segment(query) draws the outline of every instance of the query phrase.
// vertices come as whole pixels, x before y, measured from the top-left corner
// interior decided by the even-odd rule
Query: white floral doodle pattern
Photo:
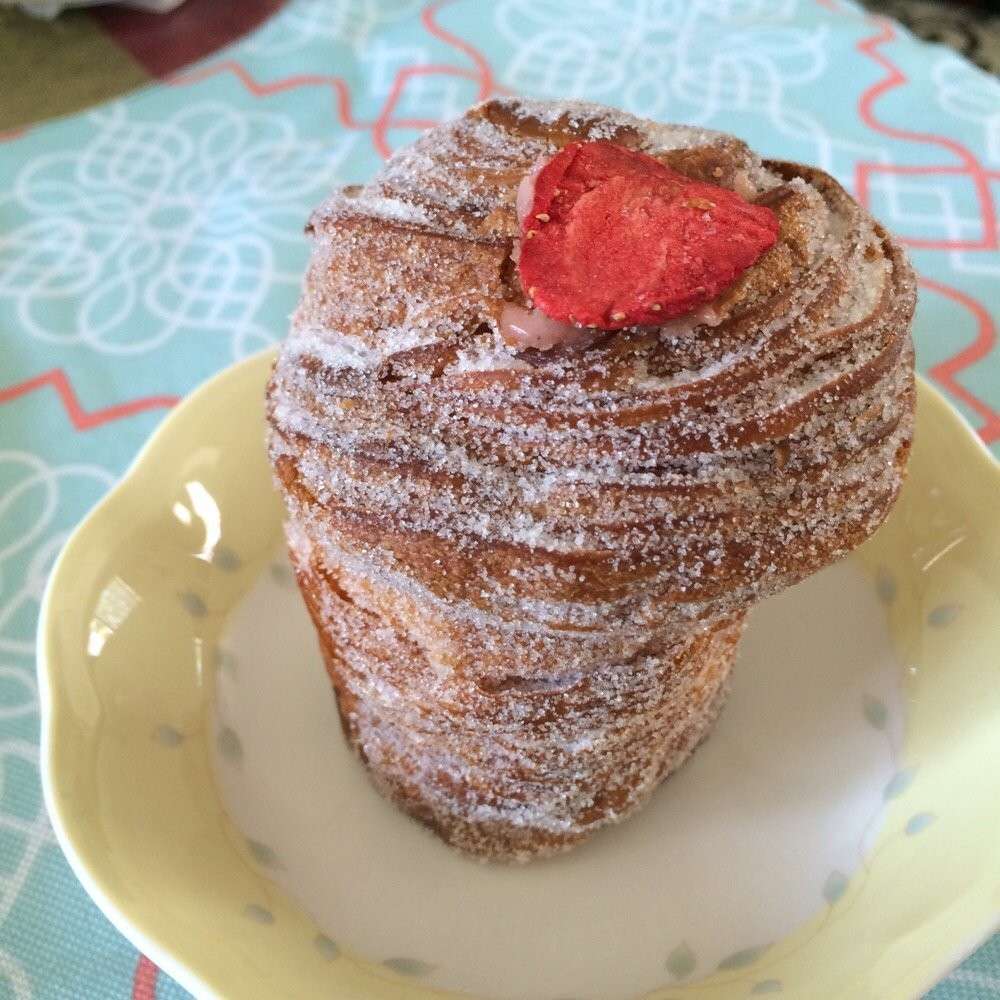
[[[245,43],[247,51],[264,56],[280,56],[314,47],[319,43],[343,43],[361,53],[379,24],[414,12],[420,8],[420,0],[302,0],[290,7],[283,16],[272,21]]]
[[[44,586],[52,565],[83,502],[92,502],[113,483],[113,476],[101,467],[85,463],[51,464],[31,452],[0,449],[0,851],[4,860],[0,873],[0,937],[6,945],[10,936],[7,928],[45,849],[52,849],[55,842],[42,801],[38,775],[39,752],[36,744],[39,704],[32,659],[34,651],[34,627]],[[0,977],[12,997],[25,1000],[34,995],[25,963],[5,948],[0,950]]]
[[[936,88],[936,100],[941,109],[951,115],[978,125],[982,130],[982,142],[986,157],[991,163],[1000,164],[1000,81],[979,71],[965,60],[950,54],[939,59],[933,67],[932,78]]]
[[[496,6],[496,26],[514,50],[503,80],[528,92],[547,95],[584,94],[595,100],[613,101],[644,117],[727,128],[726,118],[741,113],[762,116],[778,137],[783,135],[806,146],[802,156],[847,181],[845,165],[860,156],[883,160],[887,157],[880,148],[838,137],[793,97],[796,89],[820,79],[829,71],[829,23],[795,24],[798,0],[769,3],[745,0],[677,2],[673,0],[592,0],[569,25],[559,16],[562,0],[512,0]]]
[[[122,101],[92,114],[93,135],[84,148],[59,150],[29,160],[16,176],[9,199],[26,212],[28,220],[11,231],[0,250],[0,298],[13,299],[22,329],[39,340],[64,344],[81,343],[107,355],[149,353],[181,333],[225,336],[236,359],[272,342],[277,333],[260,322],[258,312],[277,282],[297,287],[299,275],[280,270],[274,245],[298,241],[309,207],[331,186],[338,167],[357,139],[348,133],[331,144],[301,137],[292,121],[271,111],[242,111],[219,102],[203,101],[182,107],[165,120],[138,119]]]

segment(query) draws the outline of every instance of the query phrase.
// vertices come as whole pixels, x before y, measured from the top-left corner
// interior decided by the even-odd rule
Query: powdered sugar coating
[[[899,491],[911,434],[913,274],[899,246],[830,178],[815,170],[761,161],[736,139],[704,130],[654,124],[593,105],[506,100],[482,105],[397,154],[367,186],[332,196],[311,219],[314,250],[304,294],[269,387],[272,459],[290,511],[289,543],[336,683],[347,730],[382,787],[458,846],[488,856],[525,857],[565,847],[633,810],[701,739],[720,704],[745,610],[851,550],[878,527]],[[673,169],[744,192],[770,206],[781,220],[781,241],[700,315],[654,328],[634,328],[545,351],[515,350],[500,335],[504,305],[528,305],[513,265],[517,187],[532,165],[570,140],[606,138],[663,158]]]

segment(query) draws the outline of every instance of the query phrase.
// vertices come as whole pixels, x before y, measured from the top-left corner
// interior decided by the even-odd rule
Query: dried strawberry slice
[[[638,325],[655,325],[688,312],[718,296],[778,240],[778,219],[769,208],[749,203],[731,190],[691,179],[668,168],[646,154],[603,141],[568,144],[543,167],[536,178],[531,208],[523,223],[519,265],[521,281],[535,307],[553,319],[609,329]]]

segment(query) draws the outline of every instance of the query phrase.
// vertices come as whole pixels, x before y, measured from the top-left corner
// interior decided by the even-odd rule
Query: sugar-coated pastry
[[[311,217],[312,254],[303,295],[268,388],[271,459],[288,509],[288,545],[339,702],[345,732],[382,791],[454,846],[479,857],[524,860],[562,850],[635,811],[706,735],[722,704],[745,615],[756,602],[801,580],[860,545],[884,520],[901,486],[912,433],[914,276],[901,248],[830,176],[814,168],[762,160],[736,138],[696,128],[656,124],[596,105],[503,99],[482,104],[395,154],[368,184],[335,192]]]

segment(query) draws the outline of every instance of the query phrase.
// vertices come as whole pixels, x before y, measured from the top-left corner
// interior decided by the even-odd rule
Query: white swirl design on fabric
[[[30,217],[8,234],[0,251],[0,298],[13,299],[22,327],[38,340],[61,344],[85,344],[101,354],[130,355],[149,352],[179,335],[225,337],[236,359],[280,337],[284,325],[266,322],[262,314],[280,283],[293,298],[300,275],[278,268],[278,247],[283,263],[294,249],[311,205],[332,185],[337,169],[358,138],[352,133],[337,133],[332,144],[302,137],[292,120],[273,111],[241,110],[214,100],[185,105],[166,119],[139,118],[126,102],[116,102],[88,116],[94,131],[84,147],[43,154],[27,162],[14,179],[11,197]]]
[[[350,45],[359,55],[370,41],[373,32],[380,24],[415,13],[422,6],[419,0],[321,0],[298,0],[246,41],[245,50],[264,57],[280,56],[312,47],[319,43],[339,43]]]
[[[527,94],[555,97],[571,95],[616,104],[640,116],[730,130],[734,114],[759,116],[776,137],[807,145],[801,159],[812,161],[850,186],[853,163],[860,158],[885,162],[888,158],[881,149],[832,135],[821,119],[794,97],[795,88],[810,85],[829,71],[830,24],[799,16],[800,0],[741,0],[681,2],[677,0],[592,0],[578,5],[580,15],[567,23],[560,0],[506,0],[495,7],[495,24],[513,52],[501,75],[504,82]]]
[[[0,549],[0,654],[31,657],[34,652],[34,627],[48,574],[78,512],[81,488],[91,499],[100,496],[115,480],[110,473],[96,465],[72,464],[52,467],[40,457],[26,452],[0,451],[0,537],[5,543]],[[72,483],[72,491],[65,489]]]

